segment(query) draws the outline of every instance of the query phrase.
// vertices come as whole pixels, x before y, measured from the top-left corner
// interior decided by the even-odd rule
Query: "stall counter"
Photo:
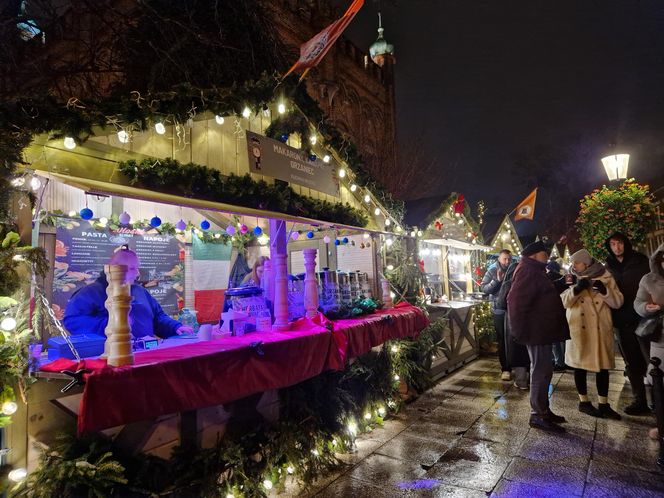
[[[330,322],[321,315],[312,320],[302,319],[293,323],[290,331],[253,333],[240,337],[225,337],[218,340],[190,343],[177,347],[160,348],[136,354],[134,365],[114,368],[108,366],[101,360],[57,360],[41,367],[41,372],[57,372],[89,368],[78,414],[78,433],[83,434],[172,413],[187,411],[230,402],[256,393],[290,386],[316,376],[328,369],[342,370],[348,359],[362,354],[390,339],[417,336],[429,323],[424,313],[414,306],[404,304],[361,318]]]

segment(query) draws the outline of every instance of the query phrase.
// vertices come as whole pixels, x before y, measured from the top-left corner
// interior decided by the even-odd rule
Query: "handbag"
[[[643,339],[651,340],[655,340],[662,331],[662,314],[657,315],[652,317],[642,318],[640,322],[635,330],[635,334],[639,337]]]

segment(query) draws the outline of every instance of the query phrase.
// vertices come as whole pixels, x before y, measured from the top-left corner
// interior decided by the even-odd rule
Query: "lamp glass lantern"
[[[618,154],[605,157],[601,159],[603,165],[607,174],[609,181],[622,180],[626,179],[627,175],[629,159],[629,154]]]

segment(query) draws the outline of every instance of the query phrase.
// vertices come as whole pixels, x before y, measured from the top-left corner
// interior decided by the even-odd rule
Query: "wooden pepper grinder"
[[[107,339],[105,345],[105,355],[107,352],[107,364],[113,366],[119,366],[130,365],[134,363],[131,328],[129,322],[129,313],[131,309],[131,284],[126,282],[126,278],[128,267],[124,265],[105,265],[104,270],[108,281],[106,305],[109,313],[109,321],[106,331]]]

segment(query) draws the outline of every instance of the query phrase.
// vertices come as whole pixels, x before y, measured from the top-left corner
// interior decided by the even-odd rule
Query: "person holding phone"
[[[586,249],[582,249],[571,255],[571,270],[576,282],[560,295],[566,312],[571,338],[567,341],[565,360],[567,364],[574,369],[574,379],[579,398],[579,411],[592,416],[619,420],[621,416],[611,408],[608,402],[609,370],[615,367],[615,358],[612,315],[610,310],[620,308],[623,304],[624,298],[610,272],[600,263],[594,260]],[[588,397],[587,372],[595,372],[599,401],[598,408],[594,407]]]

